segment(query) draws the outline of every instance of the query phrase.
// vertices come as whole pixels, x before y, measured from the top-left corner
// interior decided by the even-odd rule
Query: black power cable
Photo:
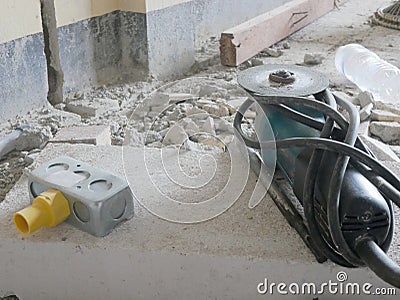
[[[290,97],[264,96],[252,94],[255,99],[264,109],[269,108],[282,114],[302,124],[320,131],[320,137],[297,137],[271,141],[261,142],[247,138],[241,129],[241,125],[245,111],[253,104],[253,100],[246,100],[235,115],[234,127],[242,137],[247,146],[254,149],[279,149],[296,147],[313,149],[307,168],[302,197],[302,203],[304,207],[305,222],[312,238],[317,252],[321,253],[336,263],[348,267],[368,266],[381,278],[395,287],[400,288],[400,268],[384,253],[390,246],[393,230],[393,217],[392,202],[400,207],[400,181],[392,172],[380,163],[358,137],[359,114],[354,106],[326,90],[314,96],[317,100],[300,97]],[[379,191],[383,196],[389,207],[390,215],[389,233],[383,243],[379,246],[372,236],[367,235],[358,237],[350,246],[343,234],[339,211],[339,204],[341,188],[346,170],[350,164],[369,180]],[[315,213],[314,199],[319,169],[327,152],[336,154],[333,171],[331,175],[327,200],[327,214],[329,229],[333,244],[327,241],[322,234]],[[326,121],[322,122],[294,109],[300,107],[311,108],[324,114]],[[337,111],[337,104],[348,112],[349,121]]]

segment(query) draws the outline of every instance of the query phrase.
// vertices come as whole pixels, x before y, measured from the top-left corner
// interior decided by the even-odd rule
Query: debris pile
[[[380,101],[376,101],[371,93],[367,91],[362,91],[357,96],[353,97],[341,92],[335,92],[336,95],[349,101],[358,107],[359,109],[361,123],[360,128],[360,134],[363,140],[372,151],[377,155],[378,159],[385,161],[385,160],[400,161],[398,156],[392,150],[400,145],[400,106],[395,104],[385,103]]]
[[[128,145],[141,143],[149,147],[182,146],[187,150],[200,151],[226,151],[226,145],[233,141],[234,134],[232,124],[236,110],[247,98],[245,92],[236,86],[223,80],[212,80],[205,78],[192,78],[180,81],[170,86],[163,88],[149,96],[149,98],[137,103],[132,112],[132,116],[129,122],[128,138],[124,143]],[[254,114],[248,118],[244,127],[252,128]]]

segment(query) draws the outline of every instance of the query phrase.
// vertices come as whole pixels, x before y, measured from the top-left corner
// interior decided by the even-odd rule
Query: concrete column
[[[60,62],[57,26],[55,11],[54,0],[40,0],[42,24],[44,39],[44,48],[47,64],[48,88],[48,93],[47,100],[53,105],[63,102],[63,85],[64,77]]]

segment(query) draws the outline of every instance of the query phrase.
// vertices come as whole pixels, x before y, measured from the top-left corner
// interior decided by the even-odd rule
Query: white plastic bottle
[[[336,53],[335,62],[336,68],[363,91],[367,91],[371,92],[376,100],[389,103],[400,103],[400,70],[395,66],[381,59],[374,53],[359,44],[349,44],[339,48]]]

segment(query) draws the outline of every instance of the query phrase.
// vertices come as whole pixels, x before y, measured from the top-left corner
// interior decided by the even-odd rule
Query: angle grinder
[[[395,287],[400,288],[400,267],[386,255],[392,241],[394,226],[394,216],[392,204],[400,206],[400,181],[393,173],[379,162],[363,142],[358,138],[359,114],[357,109],[354,105],[335,95],[329,89],[329,80],[322,74],[306,67],[286,65],[263,65],[242,71],[238,76],[238,83],[252,96],[242,104],[235,117],[234,127],[246,144],[251,155],[261,164],[268,164],[270,157],[267,153],[276,147],[277,171],[281,172],[286,183],[292,188],[295,200],[284,194],[275,181],[269,191],[272,197],[287,220],[297,231],[320,263],[327,259],[346,267],[368,267],[382,279]],[[258,139],[249,138],[243,131],[241,127],[245,112],[251,107],[255,100],[263,113],[257,113],[255,124]],[[253,158],[253,169],[260,171],[259,167]]]

